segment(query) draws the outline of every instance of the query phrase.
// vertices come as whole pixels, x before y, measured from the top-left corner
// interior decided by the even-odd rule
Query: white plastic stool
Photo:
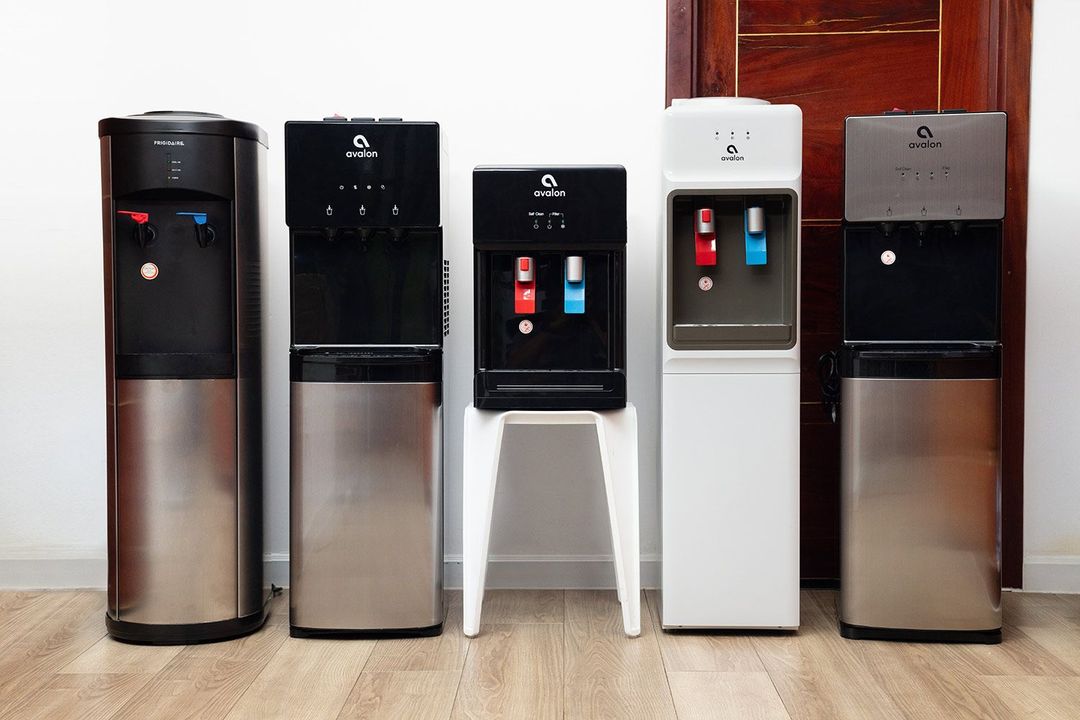
[[[486,576],[493,508],[504,429],[505,425],[595,425],[607,499],[618,595],[622,610],[625,634],[632,637],[640,636],[640,570],[638,461],[636,409],[629,402],[625,409],[605,411],[483,411],[470,405],[465,409],[464,426],[463,522],[463,603],[465,636],[475,637],[479,632]]]

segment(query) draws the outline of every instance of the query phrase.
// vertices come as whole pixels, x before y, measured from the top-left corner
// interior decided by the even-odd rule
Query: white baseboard
[[[613,560],[611,556],[593,555],[547,556],[490,556],[486,587],[502,589],[610,589],[615,587]],[[267,581],[283,587],[289,585],[289,553],[266,554],[264,566]],[[659,587],[660,563],[658,555],[644,555],[641,562],[641,581],[644,588]],[[446,555],[444,566],[444,586],[448,589],[460,589],[462,581],[461,555]]]
[[[494,588],[535,589],[614,589],[614,568],[611,556],[595,555],[572,555],[568,556],[491,556],[487,578],[487,587]],[[0,557],[0,589],[105,589],[107,581],[107,558],[92,552],[53,550],[22,553],[7,553]],[[289,585],[289,553],[269,553],[263,558],[266,581],[284,587]],[[642,556],[641,569],[642,586],[648,588],[659,587],[659,555]],[[461,588],[462,575],[460,554],[445,557],[444,572],[444,586],[450,589]]]
[[[108,565],[107,557],[94,550],[84,550],[64,548],[42,548],[34,551],[6,551],[0,558],[0,589],[9,590],[54,589],[104,589],[107,583]]]
[[[1023,587],[1025,591],[1065,593],[1080,593],[1080,555],[1033,555],[1025,557],[1023,573]]]

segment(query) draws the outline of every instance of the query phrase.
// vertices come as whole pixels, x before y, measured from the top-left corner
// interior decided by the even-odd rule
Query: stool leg
[[[487,566],[494,497],[499,466],[504,423],[504,414],[486,418],[473,407],[466,409],[464,432],[463,489],[463,627],[465,636],[474,637],[479,633]]]
[[[621,535],[620,520],[617,510],[617,503],[614,474],[617,470],[613,465],[610,441],[605,424],[605,416],[598,415],[595,425],[602,468],[604,484],[608,510],[616,579],[617,598],[625,610],[626,590],[624,559],[621,552]]]
[[[617,518],[618,536],[613,535],[614,553],[620,561],[617,565],[617,572],[621,569],[622,594],[621,595],[624,629],[628,636],[635,637],[640,636],[640,605],[641,597],[640,574],[639,515],[639,492],[636,409],[631,406],[623,410],[605,413],[603,417],[611,480],[609,492],[609,504],[611,514]]]

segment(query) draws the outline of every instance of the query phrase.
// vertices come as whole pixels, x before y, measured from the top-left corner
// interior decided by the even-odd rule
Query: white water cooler
[[[676,99],[665,114],[663,127],[662,324],[662,574],[661,619],[664,629],[795,629],[799,623],[799,294],[802,115],[798,107],[745,98]]]

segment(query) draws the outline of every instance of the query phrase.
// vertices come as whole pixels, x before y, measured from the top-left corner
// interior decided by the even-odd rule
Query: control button
[[[392,213],[395,217],[399,215],[399,209],[397,205],[395,204],[392,209]]]
[[[896,262],[896,256],[894,252],[890,250],[885,250],[887,251],[882,252],[880,258],[881,262],[886,266],[890,266]]]
[[[350,118],[350,122],[375,122],[375,117],[354,117]]]
[[[379,122],[401,122],[403,118],[399,117],[383,117],[379,118]]]
[[[325,212],[327,216],[332,216],[334,211],[333,210],[332,206],[328,205],[326,208]]]
[[[714,284],[713,280],[707,276],[703,276],[699,278],[698,285],[699,289],[704,292],[711,290]]]
[[[159,273],[159,269],[157,265],[151,262],[147,262],[142,265],[140,269],[140,275],[146,280],[152,280],[156,279]]]
[[[366,207],[362,204],[359,209],[359,214],[362,216],[366,215]]]
[[[323,121],[330,122],[343,122],[347,121],[347,118],[339,114],[334,114],[334,115],[323,118]]]
[[[700,210],[700,223],[712,223],[712,210],[707,208]]]
[[[519,322],[518,328],[521,333],[527,335],[533,331],[534,327],[533,322],[527,319],[524,319]]]

